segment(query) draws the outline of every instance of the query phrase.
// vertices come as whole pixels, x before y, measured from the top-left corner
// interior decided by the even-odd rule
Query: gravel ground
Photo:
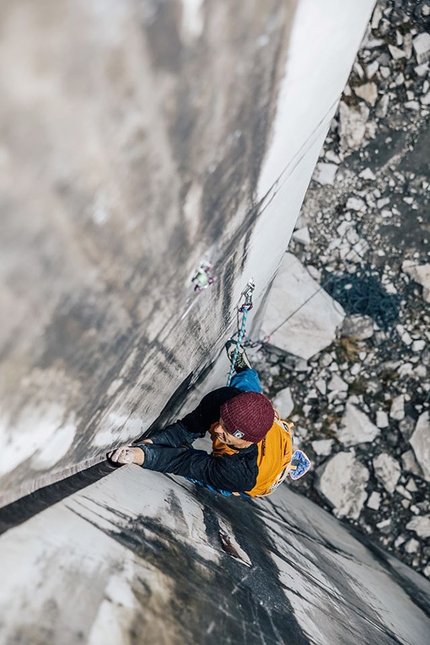
[[[314,462],[312,473],[292,486],[376,540],[410,566],[430,577],[430,482],[428,413],[430,400],[430,290],[430,213],[430,71],[430,2],[383,0],[377,5],[316,168],[289,251],[293,252],[329,292],[342,302],[348,316],[334,343],[305,363],[266,344],[253,356],[271,399],[289,387],[295,407],[290,416],[296,423],[296,440]],[[353,475],[346,485],[351,503],[343,506],[332,497],[333,480],[346,473]],[[370,440],[341,437],[345,427],[355,434],[367,426]],[[425,267],[418,277],[416,267]]]

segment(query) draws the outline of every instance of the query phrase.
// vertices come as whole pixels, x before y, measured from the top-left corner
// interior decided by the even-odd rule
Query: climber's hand
[[[144,451],[138,447],[128,446],[124,446],[111,452],[107,456],[112,462],[117,463],[122,465],[127,464],[132,464],[143,465],[145,457]]]

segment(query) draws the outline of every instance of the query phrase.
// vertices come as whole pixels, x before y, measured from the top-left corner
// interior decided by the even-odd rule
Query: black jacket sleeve
[[[225,455],[216,457],[199,450],[152,445],[140,445],[145,454],[145,461],[143,467],[155,471],[174,474],[195,479],[219,489],[241,492],[250,490],[254,487],[258,473],[257,462],[258,447],[254,445],[233,455]]]
[[[192,434],[187,430],[181,421],[177,421],[176,423],[170,425],[163,429],[151,433],[149,437],[153,442],[153,444],[158,445],[174,447],[179,447],[185,444],[190,444],[198,438],[198,435]]]
[[[189,432],[201,437],[208,431],[211,425],[220,419],[220,409],[225,402],[241,393],[241,390],[233,387],[224,387],[213,391],[206,395],[201,401],[197,408],[183,418],[181,422]]]
[[[220,408],[226,401],[241,393],[241,391],[233,387],[223,387],[211,392],[204,397],[196,408],[182,419],[160,430],[152,432],[148,437],[157,445],[179,447],[184,444],[190,444],[198,438],[203,437],[213,423],[219,420],[220,416]]]

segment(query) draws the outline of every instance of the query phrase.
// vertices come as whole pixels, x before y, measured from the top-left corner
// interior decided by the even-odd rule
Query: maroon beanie
[[[254,392],[245,392],[232,398],[222,405],[220,413],[222,421],[228,433],[233,434],[238,431],[237,436],[242,433],[238,438],[242,438],[246,441],[257,443],[263,439],[271,427],[274,421],[275,413],[272,405],[268,399],[262,394]]]

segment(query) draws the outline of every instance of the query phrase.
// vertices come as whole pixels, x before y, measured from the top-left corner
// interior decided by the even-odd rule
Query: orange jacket
[[[275,410],[275,421],[264,439],[257,444],[258,450],[257,464],[258,468],[258,473],[255,486],[250,490],[245,492],[252,497],[266,496],[272,493],[282,482],[288,474],[288,466],[291,462],[293,450],[292,443],[292,437],[286,423],[281,420],[277,412]],[[237,451],[220,441],[212,429],[218,424],[216,423],[208,429],[212,437],[213,449],[213,455],[217,456],[237,454]]]

